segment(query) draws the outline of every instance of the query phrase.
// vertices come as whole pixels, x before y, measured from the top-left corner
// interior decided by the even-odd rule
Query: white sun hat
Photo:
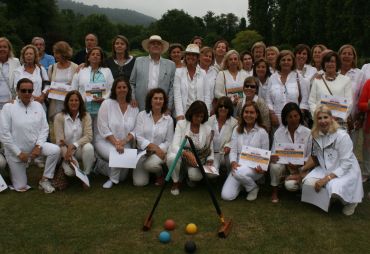
[[[196,54],[200,54],[199,47],[197,44],[189,44],[186,48],[184,52],[183,50],[183,54],[190,53]]]
[[[162,43],[163,48],[161,53],[163,54],[163,53],[167,52],[167,51],[169,47],[169,43],[161,38],[159,35],[153,35],[149,37],[151,38],[146,39],[142,41],[142,46],[145,51],[149,52],[149,51],[148,47],[150,42],[154,41],[158,41]]]

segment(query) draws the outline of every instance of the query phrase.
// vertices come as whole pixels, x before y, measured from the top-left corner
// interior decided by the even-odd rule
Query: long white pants
[[[285,165],[282,164],[272,163],[270,165],[270,170],[271,186],[275,186],[273,187],[279,186],[280,183],[285,174],[284,174],[287,170]],[[284,183],[285,188],[289,191],[297,191],[300,187],[300,183],[297,182],[299,181],[293,180],[285,180]]]
[[[129,169],[125,168],[114,168],[114,167],[106,169],[105,167],[101,168],[98,168],[98,172],[109,177],[109,179],[114,183],[118,185],[119,181],[124,181],[126,178],[129,171]],[[96,142],[95,147],[97,152],[104,160],[109,161],[109,155],[111,148],[115,149],[115,147],[109,142],[105,140],[100,140]],[[125,148],[130,148],[130,146],[126,144]]]
[[[41,150],[41,155],[46,157],[45,168],[43,174],[44,177],[51,179],[54,177],[55,168],[59,160],[60,156],[60,149],[57,145],[46,142],[43,146]],[[6,156],[10,170],[11,179],[13,186],[16,190],[21,189],[27,186],[27,180],[26,169],[27,163],[21,162],[15,162],[11,155],[10,158]]]
[[[231,172],[228,176],[223,186],[221,194],[222,199],[227,200],[234,200],[238,195],[242,189],[243,186],[248,193],[257,187],[256,181],[264,175],[256,173],[254,169],[247,167],[241,168],[241,167],[236,170]]]
[[[199,168],[196,168],[188,166],[185,162],[182,162],[182,158],[180,157],[176,164],[175,168],[172,174],[172,178],[173,182],[178,182],[180,178],[180,174],[181,164],[184,163],[183,167],[186,172],[187,170],[187,174],[190,181],[196,181],[194,182],[201,181],[203,177]],[[169,154],[167,158],[167,165],[169,169],[173,162],[174,162],[176,154]]]
[[[83,166],[84,166],[84,170],[83,170],[86,175],[89,175],[91,171],[95,161],[94,147],[93,146],[91,143],[88,143],[82,146],[79,146],[74,155],[78,160],[82,160]],[[62,156],[63,158],[67,151],[66,147],[64,147],[61,150]]]
[[[162,172],[162,164],[165,162],[159,158],[156,154],[153,154],[149,156],[142,156],[139,161],[138,160],[137,166],[133,171],[133,184],[136,186],[144,186],[148,184],[149,182],[149,173],[154,173],[158,176],[160,176]]]

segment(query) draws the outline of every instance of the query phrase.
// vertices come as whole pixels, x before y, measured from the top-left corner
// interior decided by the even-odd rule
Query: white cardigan
[[[220,149],[219,153],[223,154],[224,153],[223,150],[224,147],[228,147],[231,148],[231,138],[234,127],[237,125],[237,120],[233,117],[231,116],[229,119],[228,118],[222,128],[222,137],[220,134]],[[217,120],[216,115],[213,115],[209,118],[208,122],[209,126],[212,128],[213,132],[215,130],[213,129],[216,125],[217,124]]]
[[[189,134],[190,132],[190,127],[191,123],[189,121],[185,120],[181,120],[177,122],[177,123],[173,140],[171,146],[169,150],[169,153],[176,154],[178,151],[180,147],[181,143],[185,136]],[[200,142],[199,142],[202,147],[205,147],[206,145],[210,145],[211,154],[207,157],[207,161],[211,160],[213,161],[214,160],[214,156],[212,135],[212,131],[210,127],[207,123],[205,123],[200,125],[199,134]]]
[[[203,101],[207,105],[208,111],[210,111],[209,106],[211,105],[210,100],[210,90],[206,81],[206,72],[197,65],[195,74],[192,81],[190,79],[188,75],[187,67],[177,68],[176,70],[174,82],[174,101],[176,113],[176,116],[184,116],[187,109],[186,106],[187,104],[190,82],[193,82],[195,87],[196,92],[195,96],[195,100],[199,100]]]
[[[92,66],[87,66],[89,67],[82,68],[79,72],[74,75],[72,82],[72,89],[74,90],[78,90],[83,97],[84,99],[85,97],[85,86],[90,83],[91,67]],[[104,76],[106,82],[105,86],[106,84],[107,91],[103,97],[105,99],[109,98],[110,91],[114,80],[111,72],[109,68],[104,68],[100,67],[99,70]]]

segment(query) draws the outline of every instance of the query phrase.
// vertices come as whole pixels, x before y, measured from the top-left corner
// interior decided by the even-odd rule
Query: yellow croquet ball
[[[187,234],[193,234],[197,233],[197,227],[194,223],[190,223],[186,226],[185,230]]]

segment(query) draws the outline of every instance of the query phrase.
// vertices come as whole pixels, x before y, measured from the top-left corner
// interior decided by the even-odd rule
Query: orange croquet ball
[[[197,233],[197,228],[196,224],[192,223],[188,223],[185,229],[185,230],[187,234],[193,234]]]
[[[164,224],[164,227],[165,229],[170,231],[175,229],[176,225],[174,220],[170,219],[167,219]]]

